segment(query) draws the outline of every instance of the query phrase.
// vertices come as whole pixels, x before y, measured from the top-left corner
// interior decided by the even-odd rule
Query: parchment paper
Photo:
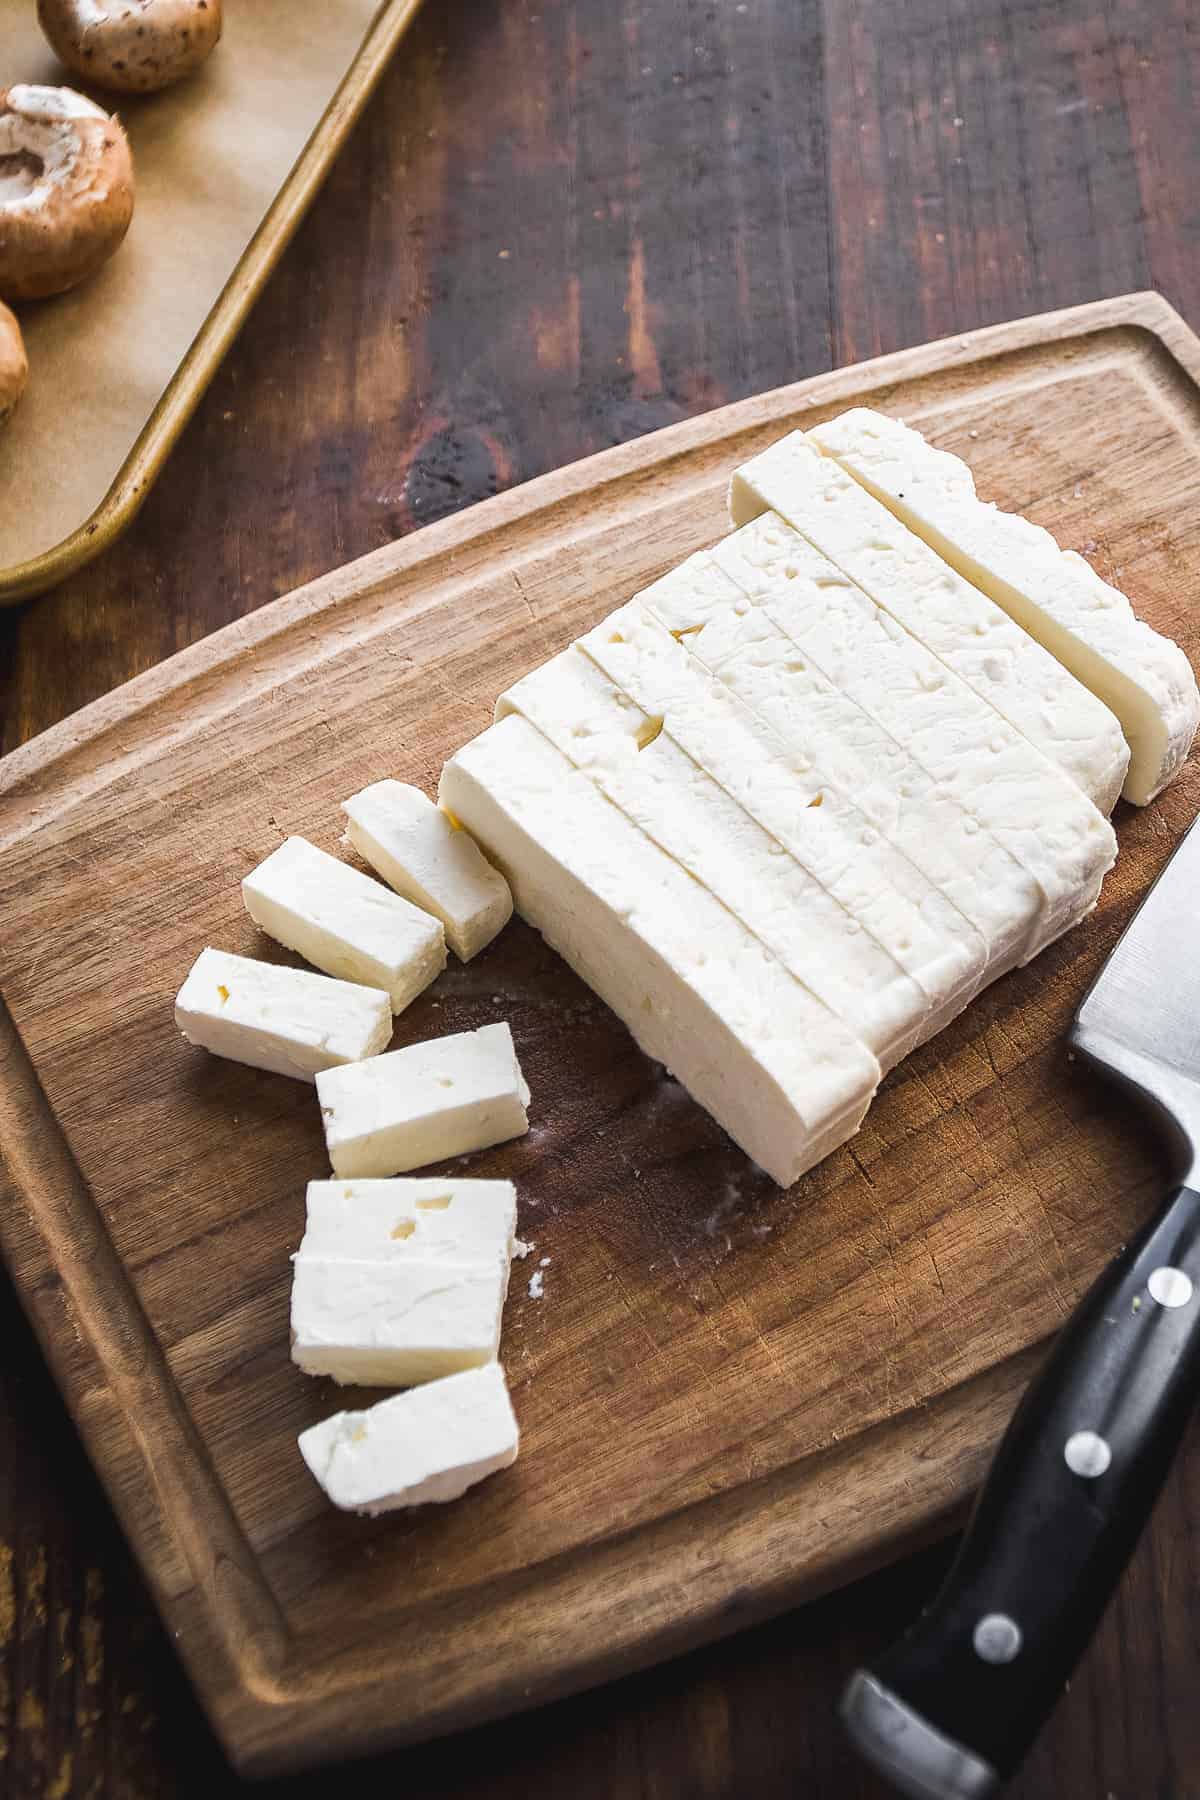
[[[64,297],[17,307],[31,365],[28,390],[9,427],[0,434],[0,571],[54,547],[85,522],[104,496],[343,78],[379,9],[379,0],[227,0],[223,39],[203,69],[189,81],[142,100],[87,91],[122,118],[133,148],[137,189],[135,216],[125,243],[99,276]],[[59,66],[37,27],[35,0],[0,0],[0,87],[27,82],[84,86]]]

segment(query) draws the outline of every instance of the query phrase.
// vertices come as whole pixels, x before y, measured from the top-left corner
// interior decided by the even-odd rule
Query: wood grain
[[[1188,0],[1119,0],[1099,14],[1080,0],[917,0],[900,10],[874,0],[709,10],[677,0],[475,7],[449,0],[423,18],[127,542],[63,591],[0,622],[0,704],[9,748],[188,641],[425,518],[657,423],[848,358],[1149,282],[1188,310],[1200,272],[1190,178],[1200,144],[1198,33]],[[0,1544],[12,1551],[15,1621],[0,1633],[0,1792],[146,1795],[232,1791],[232,1780],[201,1724],[18,1315],[8,1307],[0,1367]],[[838,1741],[830,1710],[844,1673],[915,1614],[937,1574],[928,1558],[699,1656],[485,1734],[368,1765],[367,1790],[442,1796],[572,1791],[584,1795],[877,1795]],[[1200,1469],[1194,1439],[1096,1644],[1015,1790],[1023,1800],[1108,1793],[1194,1800],[1200,1756],[1200,1645],[1188,1596],[1200,1578]],[[636,281],[627,203],[632,191],[672,240]],[[655,120],[666,97],[688,146],[684,173]],[[40,1591],[54,1629],[38,1625]]]
[[[288,831],[336,844],[340,796],[387,773],[431,787],[444,757],[487,722],[495,692],[719,530],[729,469],[767,440],[852,402],[885,404],[971,457],[984,493],[1026,508],[1071,544],[1104,519],[1103,572],[1120,574],[1148,618],[1200,655],[1200,620],[1189,602],[1200,550],[1186,523],[1200,496],[1200,345],[1162,301],[1147,295],[988,330],[731,405],[514,489],[407,537],[195,646],[9,756],[0,770],[0,1142],[8,1194],[0,1245],[90,1450],[231,1756],[252,1772],[329,1755],[349,1732],[363,1749],[472,1722],[642,1664],[841,1581],[940,1522],[967,1494],[1035,1349],[1145,1209],[1162,1171],[1121,1107],[1067,1065],[1058,1040],[1084,986],[1198,805],[1191,774],[1154,808],[1121,821],[1122,858],[1088,926],[994,988],[886,1083],[859,1138],[784,1195],[758,1173],[525,926],[514,925],[476,963],[450,971],[398,1020],[396,1043],[508,1017],[536,1100],[530,1137],[481,1156],[475,1170],[517,1180],[523,1233],[546,1258],[544,1300],[517,1289],[505,1315],[505,1357],[523,1434],[523,1460],[457,1509],[370,1524],[331,1514],[298,1463],[294,1437],[337,1402],[289,1363],[285,1314],[305,1180],[326,1162],[309,1089],[198,1055],[174,1031],[170,998],[199,944],[263,952],[239,899],[239,876]],[[1144,531],[1145,484],[1164,501],[1158,530]]]

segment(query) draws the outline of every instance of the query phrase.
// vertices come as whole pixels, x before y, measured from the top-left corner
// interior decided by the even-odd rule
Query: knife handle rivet
[[[1087,1479],[1097,1478],[1105,1473],[1111,1464],[1112,1458],[1111,1448],[1104,1438],[1091,1430],[1080,1430],[1071,1435],[1064,1446],[1064,1457],[1067,1465],[1074,1474]]]
[[[998,1665],[1012,1662],[1021,1650],[1023,1638],[1020,1628],[1012,1618],[1002,1613],[990,1613],[981,1618],[976,1625],[973,1637],[973,1644],[976,1654],[986,1662]]]
[[[1152,1271],[1147,1284],[1150,1295],[1160,1305],[1167,1308],[1183,1307],[1192,1299],[1194,1290],[1192,1281],[1184,1271],[1170,1266],[1162,1266]]]

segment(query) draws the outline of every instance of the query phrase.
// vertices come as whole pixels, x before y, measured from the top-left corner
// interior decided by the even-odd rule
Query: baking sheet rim
[[[337,154],[362,113],[393,52],[418,10],[421,0],[384,0],[354,59],[201,328],[188,349],[100,504],[75,530],[50,549],[29,560],[0,570],[0,606],[8,606],[45,591],[89,563],[120,536],[133,520],[234,339],[277,264]]]

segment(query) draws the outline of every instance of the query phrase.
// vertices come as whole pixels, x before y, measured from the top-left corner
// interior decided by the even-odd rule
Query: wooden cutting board
[[[524,1438],[520,1463],[454,1506],[365,1522],[329,1510],[297,1457],[296,1433],[356,1394],[303,1378],[288,1361],[289,1258],[302,1231],[304,1181],[327,1170],[312,1090],[203,1056],[176,1034],[171,997],[202,944],[274,956],[241,910],[238,878],[289,831],[336,849],[342,796],[385,774],[433,786],[445,755],[488,722],[495,692],[724,527],[723,487],[734,464],[788,428],[861,401],[900,413],[973,463],[984,495],[1031,514],[1131,592],[1144,616],[1200,654],[1192,591],[1200,575],[1200,344],[1160,298],[1145,294],[983,331],[798,384],[615,449],[430,527],[224,630],[69,720],[0,764],[0,1245],[83,1436],[230,1756],[254,1773],[431,1734],[531,1704],[664,1656],[839,1583],[944,1525],[963,1503],[1046,1336],[1155,1197],[1161,1158],[1137,1116],[1064,1053],[1060,1036],[1085,986],[1200,803],[1196,765],[1150,810],[1118,812],[1122,854],[1095,915],[1029,969],[1009,975],[890,1077],[858,1138],[785,1194],[756,1172],[527,927],[516,923],[470,967],[455,966],[400,1020],[396,1043],[509,1018],[535,1098],[529,1138],[473,1159],[472,1173],[514,1177],[533,1258],[515,1267],[503,1347]]]

